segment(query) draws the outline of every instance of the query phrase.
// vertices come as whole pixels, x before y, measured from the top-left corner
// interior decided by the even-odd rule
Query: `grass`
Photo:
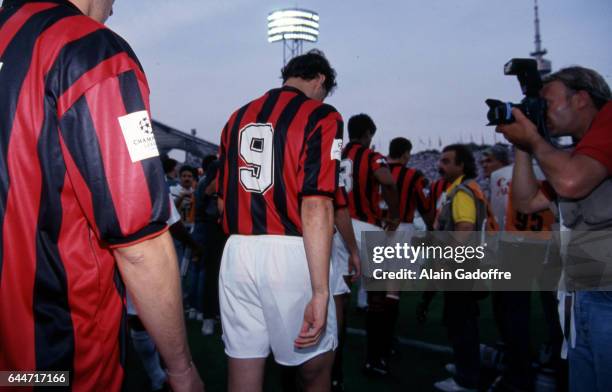
[[[391,376],[384,379],[371,379],[362,375],[361,370],[365,357],[365,337],[358,334],[348,334],[344,355],[345,387],[347,391],[428,391],[433,390],[432,383],[449,376],[444,370],[444,365],[452,360],[451,355],[400,345],[398,349],[399,355],[391,363]],[[187,320],[188,337],[194,360],[206,385],[208,391],[226,391],[227,366],[218,326],[215,335],[205,337],[200,334],[201,322]],[[402,292],[400,316],[396,330],[396,335],[433,344],[448,346],[446,330],[441,321],[442,295],[436,295],[431,305],[427,322],[423,325],[417,324],[415,316],[415,307],[420,298],[420,293]],[[128,353],[124,391],[145,391],[149,390],[147,377],[130,344]],[[497,339],[497,331],[492,317],[490,296],[480,302],[480,334],[482,343],[493,345]],[[535,292],[532,296],[531,333],[531,347],[538,347],[545,339],[545,324],[538,295]],[[267,365],[264,391],[281,391],[280,382],[280,369],[270,358]],[[348,323],[350,328],[364,329],[364,314],[355,309],[355,296],[353,296],[349,310]]]

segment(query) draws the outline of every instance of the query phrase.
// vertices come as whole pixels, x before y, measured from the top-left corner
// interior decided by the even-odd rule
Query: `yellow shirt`
[[[452,216],[454,223],[464,222],[474,224],[476,223],[476,205],[474,199],[464,191],[458,191],[455,195],[452,201]],[[447,190],[445,194],[450,194],[454,188],[460,184],[464,176],[461,176],[453,182]]]

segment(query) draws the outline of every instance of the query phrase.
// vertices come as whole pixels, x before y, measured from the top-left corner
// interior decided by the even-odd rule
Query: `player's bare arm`
[[[164,233],[151,239],[127,247],[115,249],[114,253],[120,271],[128,290],[132,296],[140,318],[154,340],[168,368],[169,381],[174,391],[194,391],[203,390],[203,384],[191,360],[191,356],[187,341],[183,315],[178,266],[172,240],[168,232]]]
[[[559,196],[572,199],[582,198],[587,195],[608,176],[607,170],[604,165],[592,158],[581,154],[572,154],[571,152],[555,148],[538,135],[536,126],[518,109],[514,108],[512,112],[516,119],[516,123],[501,125],[497,128],[510,140],[514,140],[527,148],[537,160],[548,181]],[[589,172],[588,176],[582,175]]]
[[[349,251],[349,273],[353,273],[350,281],[356,282],[361,274],[361,268],[358,248],[350,215],[348,208],[341,208],[336,210],[335,215],[335,225]]]
[[[388,207],[389,215],[387,220],[385,230],[395,230],[399,224],[400,221],[399,216],[399,199],[395,181],[390,170],[386,167],[382,167],[374,172],[374,176],[381,185],[382,192],[382,196]]]
[[[295,343],[296,347],[301,348],[308,347],[316,344],[325,328],[329,295],[329,267],[334,219],[333,204],[332,200],[326,197],[312,196],[303,198],[301,206],[301,217],[303,228],[303,238],[311,282],[312,292],[312,298],[305,310],[303,324]]]

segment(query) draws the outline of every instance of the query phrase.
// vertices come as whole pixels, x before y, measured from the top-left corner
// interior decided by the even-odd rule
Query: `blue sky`
[[[516,78],[503,75],[502,65],[512,57],[527,57],[534,47],[533,0],[460,0],[350,1],[330,0],[293,2],[244,0],[116,0],[114,13],[106,24],[129,41],[144,66],[150,84],[153,118],[184,131],[196,128],[199,137],[218,143],[219,133],[229,115],[238,107],[278,85],[282,58],[282,45],[267,43],[266,18],[271,10],[295,6],[313,10],[320,14],[320,38],[317,44],[305,44],[305,49],[316,47],[323,50],[338,73],[338,89],[326,102],[334,105],[347,120],[351,115],[362,112],[370,114],[379,127],[374,141],[382,152],[386,152],[389,140],[399,135],[411,139],[417,151],[427,148],[431,138],[433,147],[437,147],[438,139],[447,144],[461,140],[468,142],[471,134],[476,142],[493,142],[493,129],[486,126],[484,99],[489,97],[517,101],[522,97]],[[612,53],[609,46],[612,35],[612,0],[539,0],[542,40],[554,68],[577,64],[597,69],[612,85]]]

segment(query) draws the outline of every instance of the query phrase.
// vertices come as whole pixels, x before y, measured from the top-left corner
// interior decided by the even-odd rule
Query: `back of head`
[[[608,101],[612,100],[612,94],[610,88],[603,77],[598,73],[591,69],[579,66],[571,66],[558,71],[546,76],[542,82],[549,83],[554,81],[558,81],[562,83],[568,88],[575,91],[584,91],[588,93],[597,109],[600,110]]]
[[[203,158],[202,161],[201,167],[205,174],[210,164],[216,160],[218,156],[210,154],[212,155],[208,155]]]
[[[294,77],[309,80],[315,79],[320,74],[326,77],[323,86],[329,96],[337,85],[336,80],[336,72],[325,57],[323,52],[316,49],[312,49],[306,53],[293,58],[282,68],[281,73],[284,84],[288,79]]]
[[[476,166],[475,159],[471,151],[466,145],[460,144],[453,144],[446,146],[443,150],[443,152],[451,151],[455,151],[455,163],[458,165],[463,164],[464,168],[464,175],[466,179],[472,179],[477,177],[477,170]]]
[[[173,171],[177,165],[179,163],[174,159],[169,157],[162,160],[162,164],[164,172],[165,173],[167,174]]]
[[[375,124],[371,118],[366,114],[362,113],[353,116],[349,119],[348,124],[348,132],[350,140],[358,140],[365,136],[369,134],[374,135],[376,128]]]
[[[410,153],[412,148],[412,143],[407,139],[402,137],[398,137],[391,140],[389,147],[389,158],[394,159],[398,159],[402,157],[406,152]]]
[[[510,164],[510,157],[507,149],[503,145],[497,144],[489,148],[484,151],[483,154],[485,156],[491,157],[498,161],[505,166]]]

